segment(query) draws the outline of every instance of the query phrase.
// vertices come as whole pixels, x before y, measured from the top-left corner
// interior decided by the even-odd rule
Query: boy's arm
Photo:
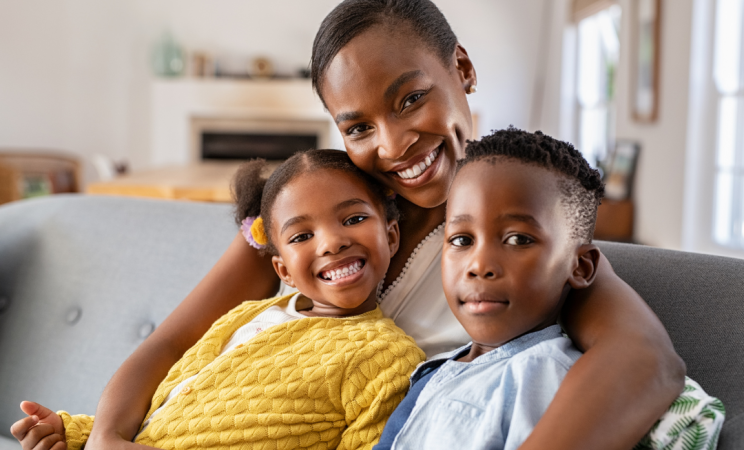
[[[562,321],[573,342],[586,353],[569,371],[545,414],[521,449],[534,450],[549,448],[557,450],[591,449],[626,450],[633,447],[643,437],[679,394],[684,386],[685,365],[674,350],[671,341],[662,324],[642,299],[613,272],[606,258],[601,256],[596,279],[590,288],[572,292],[563,309]]]
[[[279,282],[269,258],[259,256],[257,251],[248,245],[239,232],[222,257],[199,284],[118,369],[104,390],[97,408],[95,424],[85,450],[113,450],[131,448],[131,441],[138,431],[149,408],[154,393],[171,368],[181,357],[209,328],[220,317],[245,300],[270,298],[278,291]]]
[[[425,356],[421,350],[413,344],[402,340],[395,342],[386,342],[386,345],[378,346],[372,354],[359,354],[343,385],[342,399],[346,413],[346,421],[348,426],[344,431],[337,450],[370,449],[378,442],[387,420],[404,397],[409,387],[409,377],[417,365],[425,360]]]

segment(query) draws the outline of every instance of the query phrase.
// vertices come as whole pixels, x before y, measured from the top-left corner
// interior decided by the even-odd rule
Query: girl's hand
[[[22,411],[29,416],[14,423],[10,430],[12,435],[21,443],[23,450],[66,450],[65,433],[64,425],[62,420],[57,414],[45,407],[34,402],[24,401],[20,406]]]

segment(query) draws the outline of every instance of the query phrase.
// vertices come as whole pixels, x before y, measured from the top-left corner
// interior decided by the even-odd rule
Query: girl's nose
[[[317,253],[323,256],[336,254],[351,246],[350,240],[344,233],[340,232],[329,231],[321,234],[319,237],[316,232],[316,238],[318,238],[319,243],[317,249]]]

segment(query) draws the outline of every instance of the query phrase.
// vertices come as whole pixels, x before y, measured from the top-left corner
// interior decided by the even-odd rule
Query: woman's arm
[[[170,369],[181,357],[208,329],[214,321],[245,300],[269,298],[278,291],[279,280],[274,271],[269,257],[261,257],[256,250],[248,245],[242,235],[238,234],[222,257],[207,275],[165,320],[121,366],[106,387],[98,404],[93,430],[86,446],[86,450],[109,450],[143,448],[130,442],[137,432],[149,408],[153,394]]]
[[[562,317],[563,323],[572,340],[585,353],[569,371],[550,406],[520,450],[537,449],[569,450],[586,449],[629,450],[643,437],[680,393],[684,386],[685,364],[675,352],[670,339],[660,321],[636,292],[615,274],[606,258],[602,255],[595,281],[589,288],[572,292],[564,308]]]

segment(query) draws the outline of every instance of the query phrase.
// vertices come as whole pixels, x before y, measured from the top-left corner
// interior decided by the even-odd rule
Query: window
[[[717,243],[730,247],[744,247],[744,113],[744,84],[742,80],[742,23],[744,11],[744,0],[718,0],[716,7],[713,76],[717,99],[716,159],[715,170],[715,196],[713,238]]]
[[[614,84],[616,69],[619,58],[619,33],[621,10],[619,6],[613,5],[578,22],[577,42],[578,46],[576,86],[578,126],[576,141],[585,158],[594,166],[606,156],[608,149],[614,141]]]

